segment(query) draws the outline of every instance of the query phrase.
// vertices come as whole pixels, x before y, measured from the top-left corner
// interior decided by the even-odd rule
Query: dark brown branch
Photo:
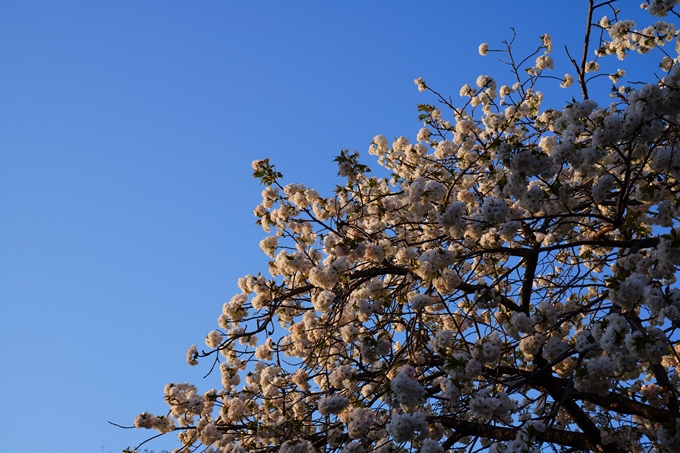
[[[624,452],[612,444],[602,445],[599,429],[593,421],[574,400],[567,390],[566,386],[559,385],[556,381],[549,378],[553,376],[548,376],[544,379],[545,383],[544,386],[554,401],[560,402],[562,406],[573,420],[588,438],[591,445],[598,445],[597,451],[608,453],[622,453]]]
[[[667,410],[655,407],[629,399],[617,393],[610,392],[606,395],[599,395],[591,393],[578,391],[571,388],[568,395],[575,400],[582,400],[590,402],[602,408],[622,414],[639,416],[654,422],[663,423],[668,422],[671,416],[671,412]],[[491,375],[498,379],[498,377],[503,375],[524,377],[522,384],[539,390],[548,391],[545,384],[552,380],[553,386],[565,387],[568,380],[548,375],[544,372],[540,374],[535,372],[526,371],[506,366],[500,366],[495,368],[487,368],[483,370],[486,375]]]
[[[535,274],[539,258],[539,253],[535,253],[526,259],[524,279],[520,292],[520,307],[522,312],[529,315],[530,304],[533,285],[535,282]]]
[[[492,289],[485,285],[476,285],[468,283],[461,283],[457,289],[461,290],[466,293],[473,293]],[[501,304],[508,309],[515,312],[520,312],[520,306],[518,305],[508,297],[499,294]]]
[[[372,268],[356,271],[349,275],[350,279],[354,279],[366,277],[372,277],[382,275],[407,275],[409,272],[409,270],[405,268],[394,266],[386,266],[388,267]]]
[[[494,426],[487,423],[481,423],[465,421],[451,417],[439,416],[431,419],[440,423],[445,427],[450,428],[455,430],[457,435],[466,436],[476,436],[504,441],[515,440],[518,429]],[[556,429],[552,428],[548,428],[543,434],[543,439],[548,442],[571,447],[583,450],[600,451],[597,446],[586,434],[575,432]]]
[[[581,87],[582,93],[584,100],[590,99],[589,98],[586,81],[585,80],[585,72],[587,61],[588,48],[589,48],[590,35],[592,24],[592,20],[594,8],[594,0],[589,0],[589,4],[586,31],[584,41],[584,46],[582,55],[582,59],[580,67],[580,71],[578,71],[579,83]]]
[[[675,388],[669,379],[666,368],[661,363],[650,363],[650,367],[659,385],[665,390],[670,393],[668,401],[668,407],[670,411],[676,419],[680,414],[680,408],[678,402],[679,396]],[[635,329],[644,332],[640,318],[635,313],[631,312],[626,314],[630,325]]]
[[[356,271],[350,274],[349,275],[349,279],[354,279],[384,275],[406,275],[410,272],[405,268],[393,266],[387,266],[389,267],[372,268]],[[289,291],[272,299],[273,302],[279,302],[310,291],[316,287],[310,284],[289,290]]]
[[[362,278],[384,275],[406,275],[410,273],[408,269],[396,266],[371,268],[353,272],[349,276],[351,280]],[[273,299],[275,301],[281,301],[287,299],[296,295],[303,294],[313,289],[314,285],[307,285],[293,289]],[[467,293],[472,293],[492,289],[484,285],[475,285],[467,283],[461,283],[458,288]],[[501,296],[501,304],[510,310],[515,311],[520,311],[520,306],[505,296]]]
[[[608,239],[586,240],[563,243],[537,249],[523,248],[500,247],[489,249],[485,249],[478,252],[467,254],[462,258],[469,258],[483,254],[496,253],[503,253],[512,256],[522,257],[529,256],[533,254],[553,251],[582,246],[608,247],[615,248],[632,248],[641,249],[654,247],[658,245],[660,240],[657,236],[652,238],[625,240],[612,240]]]
[[[609,410],[622,414],[633,415],[639,416],[654,422],[665,423],[669,421],[670,417],[670,411],[647,405],[624,397],[618,394],[610,392],[605,396],[573,390],[569,394],[573,399],[585,400],[603,408]]]

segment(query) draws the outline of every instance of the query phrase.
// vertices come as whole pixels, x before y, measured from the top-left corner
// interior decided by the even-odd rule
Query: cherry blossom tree
[[[605,453],[680,450],[680,288],[675,286],[680,257],[680,39],[673,22],[679,0],[653,0],[643,4],[653,24],[643,29],[622,17],[615,1],[588,1],[588,23],[581,57],[564,56],[574,66],[572,75],[553,77],[552,37],[543,34],[535,52],[520,62],[514,57],[511,40],[500,45],[480,44],[479,54],[496,53],[511,67],[513,81],[501,86],[486,74],[462,88],[459,107],[418,78],[415,84],[437,102],[419,106],[423,125],[415,139],[375,137],[369,149],[387,177],[375,176],[355,152],[344,151],[336,159],[343,182],[329,198],[302,184],[286,184],[268,159],[253,162],[254,174],[265,186],[254,215],[267,235],[259,245],[270,258],[268,274],[248,275],[237,280],[241,292],[225,303],[215,329],[207,334],[204,347],[191,346],[186,356],[190,366],[202,362],[222,379],[218,389],[202,393],[189,383],[169,383],[164,390],[169,412],[163,415],[140,414],[134,425],[178,435],[181,452],[344,453],[455,452],[595,451]],[[656,80],[626,85],[624,69],[608,74],[599,69],[604,60],[642,61],[634,53],[659,54]],[[581,97],[560,109],[542,108],[541,85],[580,86]],[[610,76],[612,91],[596,101],[590,94]]]

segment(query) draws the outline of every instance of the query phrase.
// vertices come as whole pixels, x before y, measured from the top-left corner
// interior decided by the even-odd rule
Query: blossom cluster
[[[184,453],[204,447],[212,452],[377,453],[466,451],[523,452],[552,449],[601,452],[680,451],[676,419],[680,419],[680,289],[675,286],[680,255],[680,81],[678,33],[673,23],[661,20],[641,30],[618,15],[592,23],[581,66],[574,62],[576,76],[554,77],[553,41],[549,34],[541,35],[538,50],[525,59],[508,58],[515,80],[505,85],[486,74],[461,88],[462,107],[435,93],[421,77],[415,80],[418,90],[438,95],[439,105],[419,105],[422,125],[415,138],[374,136],[368,150],[382,168],[375,175],[357,152],[343,151],[336,159],[343,183],[328,197],[302,184],[286,184],[268,159],[253,162],[254,175],[266,185],[254,215],[266,235],[259,245],[269,259],[269,275],[246,275],[238,280],[239,292],[224,304],[216,326],[205,338],[206,351],[192,345],[186,356],[190,366],[207,359],[221,376],[221,387],[202,394],[188,383],[166,385],[167,416],[141,414],[134,423],[137,427],[177,433]],[[662,52],[658,81],[624,86],[625,69],[610,74],[615,101],[590,98],[588,84],[606,56],[628,57],[631,52]],[[546,108],[540,86],[550,83],[567,88],[577,83],[583,96],[561,108]],[[677,1],[656,0],[643,4],[652,17],[675,17]],[[513,57],[512,42],[501,50],[481,44],[478,53],[506,52]],[[591,14],[613,2],[589,3]],[[661,46],[676,41],[673,55]]]

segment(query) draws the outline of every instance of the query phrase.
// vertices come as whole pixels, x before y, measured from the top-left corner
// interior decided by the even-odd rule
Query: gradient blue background
[[[412,81],[419,76],[458,103],[460,86],[484,73],[496,76],[500,84],[514,82],[496,53],[482,59],[476,50],[481,41],[499,49],[501,40],[511,38],[511,25],[518,31],[516,47],[519,56],[537,47],[544,32],[553,34],[557,77],[570,70],[563,55],[565,43],[579,56],[587,2],[506,1],[448,2],[378,1],[374,2],[96,1],[16,1],[0,1],[0,315],[0,451],[113,453],[136,444],[154,432],[117,429],[106,421],[129,425],[140,411],[166,412],[162,388],[169,381],[191,381],[204,390],[220,385],[218,375],[203,379],[207,366],[192,368],[184,364],[185,350],[192,344],[202,345],[205,334],[214,328],[223,303],[238,291],[235,279],[248,273],[266,272],[266,259],[257,246],[264,234],[255,225],[252,210],[259,201],[261,188],[251,176],[250,161],[269,156],[289,182],[302,182],[329,196],[336,182],[333,158],[343,148],[358,149],[368,164],[373,159],[365,152],[374,135],[415,137],[418,128],[416,104],[436,102],[434,96],[418,92]],[[547,103],[561,108],[578,90],[559,90],[556,83],[543,85]],[[145,445],[156,450],[175,448],[173,435]]]

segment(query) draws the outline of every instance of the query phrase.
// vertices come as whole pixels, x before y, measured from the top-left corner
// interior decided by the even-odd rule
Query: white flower
[[[417,135],[417,140],[420,142],[426,142],[430,139],[431,135],[431,133],[430,129],[424,127],[419,130],[419,131]]]
[[[419,404],[424,403],[424,398],[427,393],[423,386],[416,381],[412,379],[404,373],[399,373],[390,381],[390,388],[394,395],[395,400],[401,404],[404,407],[412,410]]]
[[[347,431],[350,438],[355,439],[363,438],[368,432],[373,425],[374,413],[369,409],[359,407],[352,409],[349,415],[350,421],[347,426]]]
[[[319,293],[313,298],[312,302],[314,307],[316,311],[324,312],[328,311],[335,299],[335,295],[330,291],[324,290]]]
[[[186,355],[186,359],[187,363],[191,366],[194,366],[198,364],[198,360],[197,359],[198,355],[198,351],[196,345],[192,345],[188,350]]]
[[[534,355],[538,353],[545,340],[545,336],[541,333],[537,333],[523,338],[520,342],[520,350],[524,355],[527,359],[533,360]]]
[[[446,348],[450,343],[453,337],[454,332],[450,330],[443,329],[436,332],[432,339],[430,340],[429,344],[431,348],[435,351],[439,351]]]
[[[511,317],[509,324],[506,324],[507,333],[514,338],[519,339],[522,333],[532,334],[534,331],[534,322],[529,316],[524,313],[520,312],[515,312]]]
[[[442,159],[451,156],[455,155],[457,151],[457,147],[451,142],[447,140],[443,140],[438,143],[435,149],[434,156],[439,159]]]
[[[463,221],[463,216],[465,213],[466,203],[458,201],[452,203],[446,207],[444,214],[437,213],[437,220],[442,226],[449,227],[456,227],[462,225]]]
[[[470,414],[476,419],[484,421],[488,421],[498,417],[502,417],[516,407],[516,402],[508,397],[506,392],[503,391],[493,396],[489,388],[483,388],[474,393],[473,397],[470,401]]]
[[[294,440],[289,440],[280,445],[278,453],[313,453],[316,451],[310,441],[305,440],[293,441]]]
[[[440,294],[452,294],[454,291],[460,284],[462,280],[458,273],[452,269],[448,268],[443,270],[441,276],[433,279],[433,284],[434,286]]]
[[[556,336],[551,336],[545,344],[543,348],[543,354],[546,359],[550,360],[554,360],[569,350],[569,346],[563,339]]]
[[[585,72],[587,73],[591,72],[595,72],[599,71],[599,64],[595,61],[591,61],[587,63],[585,67]]]
[[[476,345],[472,352],[473,352],[473,357],[482,364],[497,364],[501,355],[501,348],[503,345],[497,332],[492,332],[491,334],[478,340]]]
[[[489,49],[489,45],[486,43],[482,43],[481,45],[480,43],[478,50],[480,55],[482,56],[486,56],[488,53]]]
[[[321,397],[318,403],[318,408],[320,413],[325,416],[332,414],[337,414],[346,408],[350,404],[350,400],[347,397],[338,395],[325,395]]]
[[[620,284],[618,289],[614,291],[610,291],[610,297],[611,301],[626,310],[632,310],[637,303],[641,300],[648,278],[641,274],[636,273],[630,276]]]
[[[380,245],[374,244],[368,244],[365,248],[364,254],[364,258],[368,261],[380,263],[385,259],[385,253]]]
[[[607,197],[607,196],[614,187],[615,182],[615,178],[610,174],[606,174],[598,178],[597,183],[593,186],[592,191],[592,195],[594,200],[598,203],[602,203]]]
[[[546,50],[545,49],[546,54],[548,54],[552,52],[552,39],[550,35],[549,34],[545,34],[541,36],[543,46],[544,46]],[[552,69],[552,68],[553,67],[549,68]]]
[[[278,246],[278,238],[275,236],[269,236],[260,241],[259,245],[261,250],[269,257],[274,258],[275,256],[276,247]]]
[[[560,87],[565,88],[566,88],[570,87],[573,83],[574,81],[573,76],[572,76],[569,74],[565,74],[564,80],[563,81],[560,85]]]
[[[394,414],[385,427],[389,435],[398,443],[406,442],[413,439],[414,436],[416,436],[416,432],[423,433],[427,432],[428,426],[425,414],[421,412],[416,412],[411,414]]]
[[[621,69],[618,69],[616,73],[612,74],[609,76],[610,80],[614,83],[618,83],[622,77],[626,74],[625,70]]]
[[[515,91],[512,89],[513,88],[506,85],[502,85],[499,91],[499,95],[502,97],[505,97],[513,93]]]
[[[550,69],[551,71],[554,67],[554,63],[552,58],[546,55],[541,55],[543,56],[539,56],[536,60],[536,67],[540,70]]]
[[[665,71],[665,72],[669,72],[672,68],[674,63],[673,59],[668,56],[664,56],[660,64],[661,69]]]
[[[219,346],[222,341],[222,336],[218,331],[214,330],[207,335],[207,336],[205,341],[207,346],[211,348],[215,348]]]
[[[476,81],[476,85],[480,88],[490,88],[492,91],[496,89],[496,83],[493,78],[487,75],[479,75]]]
[[[503,200],[493,197],[489,197],[484,202],[482,209],[482,219],[486,222],[497,224],[503,223],[507,218],[510,212],[508,205]]]
[[[424,439],[419,453],[444,453],[444,449],[438,441],[431,439]]]
[[[462,86],[459,93],[461,97],[469,97],[473,96],[476,92],[476,89],[474,89],[468,84],[466,84]]]
[[[432,300],[430,296],[423,294],[417,293],[412,294],[414,295],[409,295],[409,301],[415,311],[419,310],[431,304]]]
[[[365,449],[362,444],[358,441],[354,441],[347,443],[340,452],[341,453],[365,453]]]
[[[345,381],[351,378],[354,372],[353,368],[349,366],[344,365],[338,367],[333,370],[330,376],[330,382],[333,387],[338,388],[342,388]]]

